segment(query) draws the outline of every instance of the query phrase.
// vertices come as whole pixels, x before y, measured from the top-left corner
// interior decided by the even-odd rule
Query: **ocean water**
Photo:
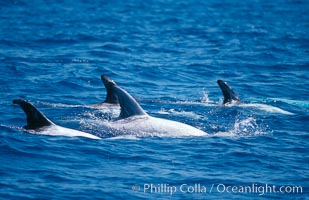
[[[0,199],[256,199],[262,197],[266,199],[309,199],[309,125],[309,91],[309,2],[305,0],[250,0],[246,1],[234,0],[217,1],[173,0],[86,1],[80,0],[48,1],[1,0],[0,5],[0,105]],[[93,108],[89,106],[104,101],[106,92],[100,78],[101,73],[107,75],[128,92],[133,95],[149,115],[182,122],[198,128],[208,133],[207,137],[177,137],[177,132],[168,137],[153,135],[145,137],[139,134],[118,136],[104,133],[99,121],[110,111],[114,118],[120,111]],[[78,137],[50,136],[27,133],[22,128],[26,123],[26,116],[18,106],[12,104],[12,99],[28,99],[56,124],[98,135],[103,139],[97,140]],[[217,82],[218,78],[227,81],[240,96],[243,104],[231,106],[222,106],[223,98]]]

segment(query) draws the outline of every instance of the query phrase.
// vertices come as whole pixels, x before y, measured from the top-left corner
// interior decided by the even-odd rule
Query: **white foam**
[[[220,131],[216,133],[211,136],[220,137],[236,137],[237,136],[234,132],[230,131],[224,132]]]
[[[86,107],[88,106],[78,105],[72,105],[60,103],[56,103],[40,102],[41,101],[37,102],[40,103],[40,104],[52,107],[58,107],[71,108],[75,108]]]
[[[236,120],[231,130],[225,131],[220,131],[212,135],[212,136],[227,137],[247,137],[261,135],[267,134],[267,132],[262,128],[260,126],[256,121],[256,119],[252,117],[248,117],[248,118],[240,120]]]
[[[105,139],[110,140],[116,140],[120,139],[131,140],[140,140],[140,138],[135,135],[119,135],[121,136],[116,136],[108,138]]]
[[[174,116],[178,116],[187,117],[193,119],[197,119],[201,118],[201,116],[191,111],[176,111],[173,109],[166,110],[163,108],[159,111],[158,112],[159,114],[170,115]]]

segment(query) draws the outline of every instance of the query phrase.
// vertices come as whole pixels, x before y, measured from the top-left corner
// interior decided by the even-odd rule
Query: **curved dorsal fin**
[[[106,98],[104,102],[104,103],[115,104],[119,104],[118,98],[116,94],[115,94],[111,88],[112,87],[108,87],[109,82],[113,82],[116,86],[116,83],[108,77],[104,75],[101,75],[101,79],[106,89],[107,95],[106,93]]]
[[[121,109],[120,116],[119,114],[119,119],[121,119],[137,115],[147,115],[146,113],[141,107],[135,99],[127,92],[123,89],[118,86],[117,86],[115,82],[107,78],[105,83],[106,87],[112,91],[117,96]]]
[[[27,101],[19,99],[16,100],[13,100],[13,103],[16,104],[20,105],[20,106],[23,110],[25,113],[27,117],[27,126],[25,126],[25,129],[37,129],[45,126],[49,126],[55,124],[52,122],[46,117],[35,107],[30,103]]]
[[[222,92],[224,96],[224,102],[223,102],[224,104],[229,103],[231,103],[233,101],[240,102],[240,99],[235,91],[225,82],[221,80],[218,80],[217,82],[220,87]]]

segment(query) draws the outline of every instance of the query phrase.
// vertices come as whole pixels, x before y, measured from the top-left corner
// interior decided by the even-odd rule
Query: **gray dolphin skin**
[[[50,120],[33,105],[29,102],[25,100],[18,99],[14,100],[13,99],[13,104],[18,104],[22,109],[25,113],[27,117],[27,125],[23,127],[31,132],[33,131],[38,134],[50,135],[67,136],[76,136],[85,137],[93,139],[100,139],[100,138],[91,134],[71,129],[59,126],[55,124]]]
[[[118,86],[117,85],[116,83],[108,78],[106,76],[102,75],[101,77],[106,77],[104,80],[105,80],[105,83],[104,83],[107,89],[108,90],[112,93],[116,95],[121,108],[121,111],[118,119],[121,119],[136,115],[146,115],[145,111],[140,106],[133,97],[124,90]]]
[[[117,96],[109,86],[108,88],[108,83],[109,85],[111,81],[112,82],[116,85],[116,83],[108,77],[104,75],[101,75],[101,79],[106,89],[106,93],[107,92],[105,101],[102,103],[115,104],[119,104],[118,98]]]
[[[106,86],[114,92],[117,96],[119,101],[120,107],[120,113],[119,117],[115,120],[106,124],[106,128],[113,130],[115,132],[120,132],[123,134],[128,134],[132,133],[135,134],[142,133],[143,136],[154,136],[152,135],[161,136],[174,136],[178,137],[187,136],[204,136],[208,134],[201,130],[191,126],[183,123],[165,119],[153,117],[148,115],[142,108],[138,103],[128,92],[121,88],[108,78],[106,82]]]
[[[218,80],[217,82],[220,87],[224,97],[224,100],[223,104],[235,103],[237,104],[241,102],[241,101],[237,94],[226,82],[222,80]]]

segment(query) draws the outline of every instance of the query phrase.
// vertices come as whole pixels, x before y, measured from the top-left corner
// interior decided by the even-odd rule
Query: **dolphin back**
[[[45,116],[33,105],[29,102],[25,100],[17,99],[12,101],[15,104],[21,105],[20,106],[25,113],[27,117],[27,126],[23,127],[26,129],[30,130],[34,130],[42,127],[47,126],[53,125],[53,123]]]
[[[224,104],[228,103],[232,103],[230,102],[234,101],[238,103],[240,103],[241,100],[240,99],[235,91],[225,82],[221,80],[218,80],[217,82],[220,87],[224,97],[224,102],[223,102]]]

